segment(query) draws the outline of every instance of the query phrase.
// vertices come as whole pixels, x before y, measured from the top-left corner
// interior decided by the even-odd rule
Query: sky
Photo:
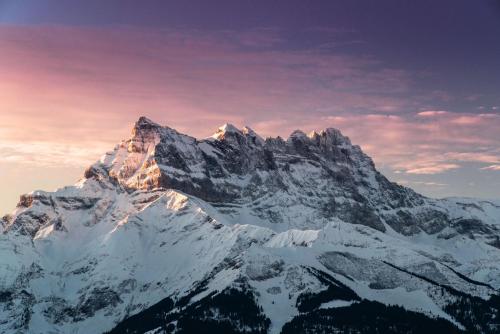
[[[294,1],[198,1],[0,0],[0,215],[13,210],[21,194],[37,189],[50,190],[77,182],[86,167],[129,135],[134,122],[142,115],[198,138],[208,137],[222,124],[228,122],[240,127],[248,125],[263,136],[287,136],[295,129],[309,131],[337,127],[374,159],[376,166],[390,179],[432,197],[459,196],[500,198],[500,0],[464,0]]]

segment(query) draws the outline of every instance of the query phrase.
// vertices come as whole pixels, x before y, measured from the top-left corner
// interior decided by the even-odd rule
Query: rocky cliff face
[[[286,140],[279,137],[263,139],[250,128],[238,129],[229,124],[223,126],[210,138],[199,140],[141,117],[135,124],[131,138],[122,142],[87,169],[78,184],[51,193],[38,191],[22,196],[16,211],[2,219],[0,245],[0,328],[7,333],[101,333],[107,331],[144,333],[148,331],[198,333],[202,329],[223,332],[297,332],[322,333],[330,330],[389,330],[378,320],[371,321],[375,327],[360,329],[359,322],[340,322],[334,318],[362,311],[376,319],[407,319],[394,327],[402,330],[412,322],[449,330],[494,333],[499,306],[497,292],[500,285],[500,203],[465,199],[430,199],[389,181],[375,169],[374,162],[336,128],[307,134],[296,130]],[[480,316],[479,310],[490,310]]]

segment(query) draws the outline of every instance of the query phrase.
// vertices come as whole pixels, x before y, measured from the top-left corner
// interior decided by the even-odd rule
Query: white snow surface
[[[252,139],[256,146],[264,146],[264,140],[249,128],[240,130],[226,123],[211,139],[200,141],[167,128],[161,128],[145,118],[138,122],[150,132],[137,127],[131,139],[124,141],[92,167],[91,173],[74,185],[51,192],[36,191],[26,196],[32,202],[18,207],[3,223],[0,238],[0,291],[13,291],[11,307],[0,307],[0,333],[15,333],[17,327],[28,333],[101,333],[108,330],[125,317],[139,312],[166,297],[179,298],[191,291],[196,283],[210,276],[209,289],[194,297],[192,301],[200,299],[212,291],[221,291],[242,277],[247,278],[250,286],[258,292],[258,302],[271,320],[271,333],[279,333],[283,325],[297,315],[296,300],[301,293],[322,290],[325,286],[305,269],[311,267],[328,273],[354,290],[360,297],[388,304],[397,304],[409,309],[457,322],[442,310],[446,301],[434,294],[433,286],[421,280],[407,277],[384,262],[428,277],[475,296],[486,298],[500,288],[500,250],[492,245],[490,236],[456,232],[456,228],[448,227],[436,233],[421,231],[408,235],[400,233],[384,222],[385,232],[369,226],[348,223],[338,217],[320,216],[310,203],[321,200],[320,189],[329,185],[316,161],[305,161],[289,167],[296,179],[288,181],[286,190],[249,196],[247,200],[223,203],[212,202],[174,188],[155,186],[160,174],[166,172],[179,178],[203,173],[202,155],[217,159],[224,154],[216,142],[226,140],[234,146],[238,140],[234,135]],[[491,227],[500,225],[500,202],[454,198],[443,200],[425,199],[423,203],[407,210],[417,215],[421,208],[433,207],[455,219],[476,219]],[[81,305],[103,291],[111,291],[116,300],[90,313],[80,313],[77,320],[63,313],[65,309],[81,310]],[[180,164],[161,165],[155,154],[161,145],[169,145],[191,162],[189,171]],[[361,160],[354,165],[368,175],[367,187],[359,190],[361,194],[375,192],[380,186],[369,162]],[[226,172],[229,176],[222,181],[214,179],[214,184],[247,187],[252,177]],[[322,133],[340,146],[357,151],[337,130],[329,129]],[[287,140],[315,140],[322,134],[296,132]],[[349,306],[352,302],[333,300],[320,306],[324,308]],[[458,276],[450,268],[472,279],[489,284],[492,288],[469,283]],[[219,266],[228,259],[238,260],[241,266]],[[26,322],[22,315],[24,309],[31,311],[32,317]],[[255,207],[269,210],[270,216],[259,215]],[[351,198],[338,196],[337,203],[349,203]],[[272,171],[259,171],[262,180]]]

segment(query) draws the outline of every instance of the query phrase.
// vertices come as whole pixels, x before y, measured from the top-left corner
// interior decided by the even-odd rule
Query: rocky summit
[[[134,125],[131,136],[85,170],[83,178],[74,185],[52,192],[36,191],[22,196],[16,209],[0,221],[0,333],[423,333],[500,333],[500,202],[461,198],[431,199],[390,181],[377,171],[373,161],[336,128],[306,134],[297,129],[287,138],[263,138],[248,127],[241,129],[227,123],[206,139],[200,140],[141,117]]]

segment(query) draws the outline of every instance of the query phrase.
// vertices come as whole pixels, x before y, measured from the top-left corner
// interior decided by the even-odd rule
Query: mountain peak
[[[212,138],[219,139],[221,139],[225,137],[227,134],[237,134],[242,135],[242,132],[237,128],[233,125],[229,123],[225,123],[217,129],[216,134],[215,132],[212,136]]]
[[[135,136],[142,133],[149,132],[156,129],[162,128],[163,127],[159,124],[155,122],[144,116],[141,116],[135,123],[132,131],[132,135]]]
[[[289,141],[295,139],[306,139],[308,138],[306,134],[302,131],[297,129],[298,130],[294,130],[290,135],[288,139]]]
[[[225,124],[220,127],[219,127],[218,131],[226,133],[241,133],[241,131],[232,124],[228,123],[225,123]]]
[[[246,136],[250,138],[254,141],[254,143],[264,144],[265,142],[265,140],[251,128],[247,126],[246,126],[242,129],[242,133]]]
[[[132,136],[128,144],[128,148],[129,152],[146,152],[148,149],[148,147],[159,140],[159,133],[165,128],[144,116],[141,116],[136,122],[132,130]]]
[[[137,127],[151,126],[162,127],[159,124],[144,116],[140,116],[135,125]]]
[[[340,130],[335,128],[327,128],[319,133],[321,134],[319,135],[323,135],[331,140],[333,144],[339,145],[343,145],[343,144],[347,145],[351,145],[351,143],[350,139],[346,136],[344,136]]]
[[[255,131],[249,127],[248,126],[244,126],[242,130],[242,133],[248,135],[257,135]]]
[[[314,130],[312,131],[308,134],[307,133],[307,137],[311,138],[309,139],[314,139],[318,137],[319,135],[317,131]]]
[[[323,142],[330,145],[352,145],[350,139],[342,134],[341,131],[335,128],[327,128],[318,132],[314,130],[307,134],[300,130],[293,131],[289,137],[288,141],[297,140],[305,141],[309,140],[315,142]]]

